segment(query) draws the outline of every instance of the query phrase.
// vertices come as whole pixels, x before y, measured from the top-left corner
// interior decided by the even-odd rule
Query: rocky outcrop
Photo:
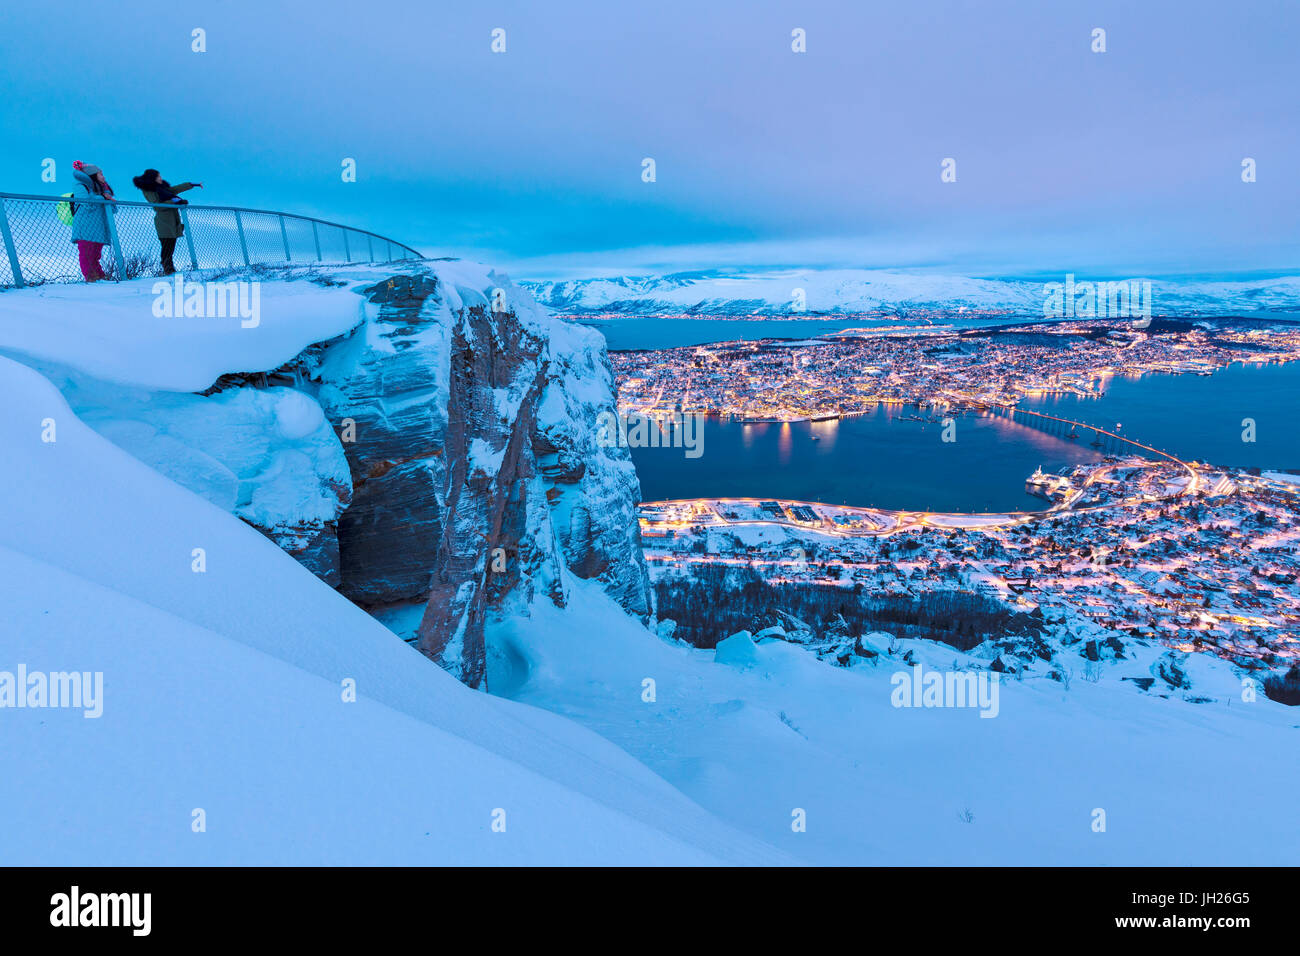
[[[565,574],[596,580],[629,611],[648,618],[653,605],[634,512],[640,489],[627,451],[596,444],[596,416],[614,409],[613,379],[599,334],[552,318],[502,276],[458,264],[411,272],[367,287],[367,320],[351,335],[304,359],[303,371],[317,386],[317,399],[337,431],[352,474],[352,500],[337,524],[341,592],[361,605],[372,608],[414,601],[426,602],[417,646],[471,686],[483,686],[486,672],[485,626],[492,612],[514,599],[524,608],[536,599],[566,604]]]
[[[635,509],[641,492],[627,449],[598,445],[596,422],[615,411],[614,382],[601,334],[555,318],[503,277],[480,265],[437,259],[389,276],[374,266],[259,269],[268,307],[254,335],[167,332],[175,341],[122,363],[85,361],[97,374],[50,358],[30,359],[60,390],[76,414],[101,435],[184,487],[252,525],[328,583],[408,637],[418,616],[419,649],[473,686],[483,686],[486,672],[486,626],[498,612],[528,615],[537,600],[566,605],[574,578],[593,579],[632,613],[648,619],[653,607]],[[126,302],[146,293],[148,286],[121,290]],[[148,316],[148,302],[134,301],[131,307]],[[221,357],[199,361],[208,346]]]
[[[566,605],[570,576],[596,580],[629,611],[648,619],[653,607],[635,510],[641,491],[626,448],[603,448],[596,440],[598,416],[615,411],[614,384],[602,337],[590,329],[557,320],[507,280],[478,265],[440,260],[378,281],[373,269],[344,270],[326,282],[340,296],[362,295],[356,325],[343,336],[311,345],[279,369],[224,373],[201,393],[145,391],[95,382],[85,386],[70,372],[57,380],[80,415],[109,438],[165,474],[251,524],[354,602],[373,611],[408,613],[423,604],[419,649],[472,686],[483,686],[486,672],[485,626],[507,604],[524,615],[536,599]]]
[[[642,617],[650,615],[655,604],[643,555],[634,506],[640,499],[640,484],[626,449],[602,445],[598,440],[597,415],[615,410],[613,376],[606,356],[603,338],[583,326],[555,322],[549,337],[544,384],[533,430],[532,449],[547,484],[553,526],[570,570],[580,578],[599,580],[607,591],[627,609]]]
[[[366,292],[371,304],[366,324],[313,358],[310,375],[321,383],[317,397],[338,434],[352,475],[353,499],[338,524],[342,593],[365,607],[423,598],[427,594],[442,532],[441,507],[445,469],[444,446],[447,431],[445,362],[447,330],[441,322],[422,323],[422,309],[438,286],[433,275],[397,277]]]

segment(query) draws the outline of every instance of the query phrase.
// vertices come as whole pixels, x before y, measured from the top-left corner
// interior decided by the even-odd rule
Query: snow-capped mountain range
[[[722,316],[813,315],[848,315],[877,312],[905,315],[912,311],[991,311],[1043,316],[1047,282],[1067,283],[1067,275],[1030,279],[975,278],[962,276],[855,269],[828,270],[711,270],[670,274],[521,282],[541,304],[567,314],[623,313],[633,315],[671,315],[692,314]],[[1300,314],[1300,275],[1261,279],[1192,279],[1080,274],[1071,274],[1074,282],[1149,282],[1155,315],[1218,315],[1267,312]]]

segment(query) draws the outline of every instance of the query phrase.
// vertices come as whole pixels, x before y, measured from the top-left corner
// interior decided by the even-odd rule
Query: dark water
[[[1099,457],[1086,435],[1075,443],[1016,422],[971,414],[956,416],[956,442],[942,442],[942,425],[904,420],[917,409],[894,406],[836,422],[746,425],[711,419],[704,426],[703,455],[691,460],[675,448],[632,449],[645,500],[730,496],[790,498],[882,508],[972,512],[1042,509],[1047,503],[1024,492],[1024,481],[1039,465],[1048,470]],[[1111,428],[1121,422],[1123,434],[1181,456],[1225,464],[1271,468],[1300,468],[1300,362],[1283,366],[1229,367],[1212,376],[1160,375],[1111,380],[1104,397],[1087,401],[1068,397],[1035,399],[1024,406]],[[1242,443],[1242,418],[1255,418],[1257,442]]]
[[[803,339],[854,328],[903,327],[921,332],[935,324],[925,320],[861,317],[846,319],[827,318],[781,319],[642,317],[627,317],[611,319],[581,319],[580,323],[598,329],[605,336],[608,349],[615,351],[673,348],[722,342],[771,338]],[[977,319],[944,319],[941,327],[971,328],[1026,322],[1024,317],[1007,316],[1003,319],[982,316]]]
[[[1022,406],[1105,427],[1123,424],[1121,433],[1183,458],[1239,467],[1300,468],[1300,363],[1260,366],[1232,365],[1209,376],[1162,374],[1110,379],[1104,397],[1084,400],[1073,396],[1052,396],[1023,401]],[[1243,441],[1243,419],[1255,420],[1255,443]]]

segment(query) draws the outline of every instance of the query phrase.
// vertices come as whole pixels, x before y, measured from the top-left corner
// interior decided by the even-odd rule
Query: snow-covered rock
[[[289,387],[233,387],[211,394],[146,390],[103,382],[65,368],[32,360],[58,387],[80,420],[157,471],[259,529],[333,586],[341,583],[335,524],[352,499],[352,484],[343,448],[314,397]]]
[[[397,273],[374,267],[260,270],[262,316],[252,329],[235,319],[161,318],[153,315],[151,282],[103,284],[92,289],[25,290],[4,295],[17,320],[0,327],[0,350],[35,366],[60,385],[79,415],[151,466],[262,530],[361,606],[378,610],[418,602],[426,605],[418,646],[473,687],[483,684],[483,621],[510,594],[565,604],[564,573],[595,579],[629,611],[648,619],[653,605],[634,509],[641,491],[626,448],[599,446],[591,423],[615,408],[613,379],[600,333],[555,319],[505,277],[480,264],[441,260]]]
[[[747,667],[757,665],[760,661],[758,649],[749,631],[741,631],[717,643],[715,650],[714,659],[716,663],[724,664],[736,667]]]
[[[484,681],[484,618],[510,594],[565,603],[562,569],[600,581],[623,606],[644,619],[653,605],[634,510],[641,493],[627,449],[598,447],[590,423],[615,408],[612,376],[600,334],[553,319],[505,277],[479,266],[440,263],[436,269],[387,279],[361,290],[369,301],[366,325],[328,348],[303,371],[320,385],[318,397],[333,421],[353,423],[356,434],[345,443],[356,495],[339,526],[344,593],[367,606],[428,599],[427,611],[418,631],[420,648],[474,687]]]

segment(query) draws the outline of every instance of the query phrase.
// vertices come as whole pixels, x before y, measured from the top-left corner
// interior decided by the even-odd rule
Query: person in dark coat
[[[79,265],[86,282],[93,282],[106,278],[100,263],[103,246],[110,242],[110,237],[107,217],[113,214],[114,207],[98,202],[77,202],[73,199],[75,210],[73,214],[71,237],[78,250]],[[113,200],[115,196],[102,171],[98,166],[78,160],[73,163],[73,177],[84,198]]]
[[[184,225],[176,207],[188,203],[177,194],[195,188],[202,188],[202,183],[185,182],[173,187],[163,179],[157,169],[149,169],[133,179],[134,185],[141,190],[147,202],[160,206],[164,204],[174,208],[155,208],[155,227],[160,243],[163,274],[169,275],[174,273],[173,255],[177,240],[184,234]]]

